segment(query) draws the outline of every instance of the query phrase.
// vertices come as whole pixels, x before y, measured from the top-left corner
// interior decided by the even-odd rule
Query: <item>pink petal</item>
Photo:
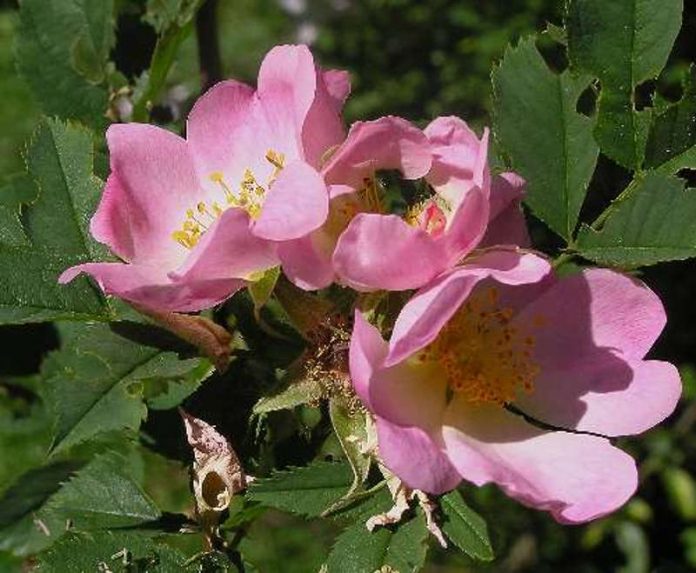
[[[406,179],[417,179],[426,175],[430,168],[431,158],[429,144],[424,134],[417,128],[401,118],[387,116],[374,121],[356,123],[352,125],[345,142],[333,155],[323,170],[327,184],[355,190],[362,188],[365,177],[372,177],[377,170],[399,169]]]
[[[442,431],[449,459],[464,479],[479,485],[494,482],[510,496],[528,506],[552,512],[555,519],[563,523],[580,523],[601,517],[617,509],[629,499],[637,487],[637,471],[633,459],[622,451],[612,446],[608,440],[594,436],[561,432],[547,432],[532,426],[519,417],[497,406],[470,406],[463,400],[454,400]]]
[[[462,183],[468,182],[481,188],[487,188],[489,176],[487,161],[487,156],[489,132],[485,130],[480,140],[464,121],[456,117],[439,117],[429,124],[424,131],[431,144],[433,153],[433,161],[432,168],[427,177],[428,182],[436,188],[439,193],[456,205],[461,197],[468,189],[465,184],[462,188]]]
[[[336,112],[340,112],[351,91],[350,76],[348,72],[341,70],[330,69],[322,72],[322,78]]]
[[[405,290],[419,287],[431,280],[447,268],[448,259],[445,250],[424,231],[409,225],[398,216],[361,213],[354,217],[347,228],[340,236],[333,257],[333,266],[341,282],[357,290],[364,291],[381,289],[392,290]]]
[[[456,264],[476,246],[486,231],[488,220],[489,207],[487,194],[478,187],[472,187],[459,204],[445,233],[439,240],[446,252],[447,263],[440,271],[444,271]]]
[[[649,429],[662,421],[674,411],[681,394],[681,381],[677,369],[667,362],[653,361],[626,362],[607,351],[603,355],[599,353],[582,369],[558,371],[543,371],[534,383],[534,392],[520,397],[515,404],[525,413],[543,422],[559,427],[591,432],[609,436],[616,436],[637,434]]]
[[[370,381],[369,394],[371,411],[390,422],[403,426],[415,426],[430,432],[434,431],[441,426],[443,416],[447,403],[447,383],[441,369],[430,364],[420,364],[407,361],[391,367],[378,369],[373,372]]]
[[[513,173],[504,173],[492,179],[490,198],[490,218],[485,234],[478,247],[485,247],[497,245],[515,245],[528,248],[531,244],[524,215],[521,208],[521,201],[524,194],[525,180]]]
[[[536,340],[535,357],[545,369],[572,369],[587,362],[587,356],[595,356],[597,347],[615,351],[624,359],[642,359],[663,330],[666,320],[663,307],[657,295],[641,282],[620,273],[604,269],[590,269],[560,280],[529,305],[514,319],[520,326],[541,320],[547,325],[534,332]]]
[[[416,293],[412,299],[405,305],[396,321],[390,343],[390,351],[385,365],[390,366],[400,362],[426,346],[436,338],[440,330],[457,311],[479,281],[489,278],[504,284],[513,285],[539,282],[551,271],[548,262],[540,256],[530,253],[523,253],[512,250],[485,251],[470,262],[438,278],[433,282]]]
[[[455,488],[462,479],[440,447],[434,442],[428,434],[419,428],[413,427],[404,427],[392,424],[381,418],[377,417],[376,422],[380,455],[386,466],[410,488],[417,489],[433,494],[440,494]]]
[[[213,172],[225,173],[231,180],[237,177],[250,162],[249,157],[251,150],[238,134],[250,117],[254,100],[254,92],[252,88],[239,82],[231,80],[216,84],[197,100],[189,115],[187,123],[187,141],[196,165],[200,180],[213,190],[213,185],[208,179]]]
[[[168,275],[176,282],[183,283],[194,281],[206,281],[232,279],[248,279],[254,275],[279,264],[275,246],[255,236],[250,230],[248,213],[240,209],[233,208],[225,211],[215,223],[202,237],[182,266]]]
[[[105,294],[114,295],[125,300],[156,310],[187,312],[196,312],[216,305],[222,302],[244,285],[244,281],[236,279],[192,281],[184,284],[175,284],[162,272],[163,268],[133,264],[109,263],[88,263],[67,269],[58,280],[62,283],[69,282],[80,273],[84,272],[92,276]]]
[[[369,389],[373,373],[380,368],[387,353],[387,344],[382,338],[377,328],[370,324],[362,315],[357,309],[354,314],[354,325],[349,348],[349,363],[352,385],[366,407],[371,408]]]
[[[328,150],[340,144],[345,139],[345,133],[340,114],[342,105],[336,96],[345,98],[349,89],[347,74],[336,72],[328,75],[317,70],[316,87],[315,97],[307,115],[302,130],[302,138],[305,160],[311,165],[319,169],[325,154]],[[330,88],[339,92],[335,96],[330,93]],[[335,83],[331,85],[326,84],[327,79]]]
[[[132,262],[156,261],[158,265],[173,267],[185,257],[185,249],[171,238],[171,233],[184,221],[187,209],[199,199],[197,178],[185,141],[177,136],[163,129],[148,125],[132,123],[111,125],[106,134],[110,152],[111,173],[104,198],[91,222],[91,230],[96,239],[113,247],[116,254],[122,254]]]
[[[297,286],[305,290],[318,290],[329,286],[334,281],[334,272],[331,259],[325,256],[321,250],[315,247],[313,234],[295,240],[278,243],[278,253],[285,275]]]
[[[282,241],[296,239],[309,234],[324,223],[328,214],[329,198],[328,191],[321,176],[310,166],[303,162],[297,161],[288,165],[282,170],[266,195],[259,219],[253,224],[252,231],[256,236],[273,241]]]
[[[125,261],[131,261],[136,254],[130,223],[130,219],[127,196],[115,173],[111,173],[107,180],[97,209],[90,222],[90,232],[95,239],[104,244],[108,245],[112,252]]]
[[[290,153],[294,149],[299,150],[291,155],[302,159],[302,147],[303,127],[306,118],[315,99],[317,88],[317,72],[312,54],[306,46],[283,45],[275,47],[268,52],[259,69],[257,94],[260,100],[266,122],[277,143],[276,151]]]

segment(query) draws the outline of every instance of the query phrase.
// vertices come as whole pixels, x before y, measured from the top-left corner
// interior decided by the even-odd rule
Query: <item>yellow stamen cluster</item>
[[[533,391],[533,383],[540,370],[533,359],[534,337],[511,325],[512,309],[499,307],[497,290],[493,287],[480,292],[475,293],[443,328],[435,341],[419,353],[416,359],[420,362],[435,363],[441,368],[447,381],[450,391],[463,396],[471,403],[493,403],[501,405],[513,401],[519,388],[529,393]]]
[[[383,192],[381,186],[374,175],[371,177],[367,177],[363,179],[363,186],[358,192],[359,199],[363,206],[365,211],[371,213],[384,213],[384,206],[382,198]]]
[[[211,173],[209,177],[212,182],[218,185],[224,198],[222,203],[214,201],[209,205],[201,200],[194,209],[187,209],[186,218],[182,226],[171,234],[172,238],[187,249],[194,248],[204,233],[227,208],[233,207],[242,208],[253,218],[259,217],[266,193],[284,166],[285,155],[269,149],[264,158],[275,168],[264,187],[259,184],[253,172],[246,168],[236,194],[226,182],[223,173],[218,171]]]

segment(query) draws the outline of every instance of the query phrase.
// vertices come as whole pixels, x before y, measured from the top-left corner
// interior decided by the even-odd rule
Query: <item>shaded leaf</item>
[[[696,255],[696,227],[693,223],[696,218],[696,191],[684,188],[684,181],[674,177],[652,172],[631,184],[629,188],[609,209],[605,222],[599,230],[584,226],[578,236],[577,246],[581,255],[591,260],[604,264],[621,267],[632,267],[655,264],[662,261],[687,259]]]
[[[251,500],[259,502],[265,506],[271,507],[304,516],[313,517],[319,516],[326,508],[339,499],[346,493],[352,482],[352,473],[350,468],[347,464],[327,462],[315,462],[306,467],[274,472],[271,477],[257,480],[250,485],[246,496]]]
[[[114,573],[121,572],[140,571],[144,573],[169,573],[173,571],[185,571],[186,558],[180,551],[163,543],[159,543],[153,538],[130,532],[110,532],[70,533],[45,552],[39,555],[39,571],[49,573],[63,573],[67,571],[110,571]]]
[[[143,397],[146,385],[153,379],[160,383],[166,379],[180,379],[186,369],[205,377],[210,369],[199,369],[199,359],[181,361],[176,354],[140,345],[116,335],[106,324],[61,325],[63,348],[52,353],[44,362],[42,370],[46,400],[55,417],[55,430],[52,451],[57,452],[107,431],[125,428],[137,429],[146,413]]]
[[[684,94],[681,100],[677,103],[668,107],[662,112],[654,117],[647,144],[645,166],[669,174],[673,174],[684,168],[696,168],[696,67],[692,66],[686,83],[684,87]]]
[[[442,529],[450,541],[472,558],[483,561],[491,561],[494,556],[489,537],[486,523],[481,517],[467,506],[458,490],[454,490],[440,498],[440,504],[443,516]]]
[[[629,169],[638,169],[643,161],[650,117],[649,111],[638,112],[635,108],[634,88],[643,82],[658,76],[665,64],[680,28],[683,5],[681,0],[570,0],[567,5],[566,26],[568,37],[568,52],[572,67],[597,77],[601,83],[601,91],[598,102],[598,118],[595,135],[602,151],[611,158]]]
[[[128,526],[158,519],[161,513],[155,504],[128,474],[126,460],[118,454],[108,453],[93,459],[64,485],[52,498],[49,503],[50,508],[72,520],[76,529],[111,528]]]
[[[539,53],[532,37],[521,41],[517,47],[508,48],[500,65],[494,69],[492,76],[495,106],[495,132],[498,140],[511,159],[512,167],[527,180],[528,188],[527,202],[536,215],[567,241],[571,240],[585,195],[596,164],[598,150],[592,136],[594,121],[576,112],[576,105],[580,95],[590,82],[590,76],[575,77],[567,71],[559,76],[550,70]]]
[[[77,119],[89,124],[104,125],[108,99],[108,89],[103,85],[109,53],[115,42],[113,11],[113,0],[23,0],[20,4],[20,23],[16,45],[17,67],[42,105],[45,114]]]
[[[401,573],[409,573],[419,571],[424,564],[427,552],[427,540],[428,534],[423,516],[419,515],[405,523],[400,524],[393,530],[386,528],[379,528],[370,533],[363,522],[357,521],[340,534],[328,557],[325,569],[326,573],[360,573],[381,571],[384,566]]]
[[[10,551],[16,555],[28,555],[43,549],[64,533],[65,520],[46,510],[46,505],[50,498],[73,473],[82,465],[76,462],[59,462],[25,472],[19,477],[13,486],[8,489],[0,500],[0,551]]]
[[[89,237],[88,222],[94,210],[102,184],[92,173],[92,136],[87,130],[52,120],[46,120],[39,126],[30,145],[27,158],[29,170],[38,187],[39,197],[23,210],[24,231],[31,246],[0,246],[0,266],[4,269],[0,276],[0,323],[16,323],[46,321],[61,318],[105,318],[109,313],[109,309],[99,291],[83,277],[68,285],[59,285],[56,278],[68,267],[103,255],[103,249]],[[26,181],[17,183],[23,186],[29,185]]]

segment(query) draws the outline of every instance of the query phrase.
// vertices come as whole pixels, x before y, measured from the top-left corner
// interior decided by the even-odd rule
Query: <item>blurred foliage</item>
[[[220,48],[224,76],[252,81],[264,52],[277,43],[300,41],[311,43],[322,64],[351,70],[354,94],[347,107],[348,121],[393,114],[424,122],[440,114],[460,116],[477,125],[491,123],[491,66],[502,57],[505,46],[552,23],[561,24],[562,0],[428,0],[220,0],[218,10]],[[678,572],[696,569],[696,357],[693,346],[696,339],[696,263],[665,263],[642,272],[643,278],[661,295],[671,320],[652,356],[677,363],[686,384],[682,403],[671,421],[638,440],[622,442],[641,463],[641,493],[617,514],[583,527],[563,527],[544,514],[524,509],[492,487],[464,489],[465,500],[488,520],[497,559],[489,565],[476,564],[463,555],[432,549],[426,571],[441,573],[460,571],[617,573]],[[44,391],[36,375],[42,357],[56,346],[56,334],[49,326],[0,328],[0,493],[5,493],[21,473],[41,465],[50,444],[52,417],[42,398]],[[248,416],[259,388],[232,387],[214,376],[185,405],[194,412],[202,413],[226,435],[239,437],[235,445],[261,475],[273,467],[306,464],[310,453],[329,433],[312,408],[269,414],[262,419],[264,431],[257,436],[239,423]],[[245,530],[247,507],[238,507],[227,521],[230,528],[244,533],[240,549],[259,571],[315,571],[335,541],[335,532],[319,523],[269,511]],[[191,501],[183,465],[188,456],[183,434],[172,435],[173,411],[151,411],[138,441],[128,442],[127,451],[130,476],[165,512],[191,512]],[[20,152],[38,120],[38,106],[15,71],[12,47],[18,20],[14,2],[0,1],[0,180],[24,168]],[[110,56],[123,76],[136,81],[148,66],[157,36],[144,19],[146,0],[119,0],[116,45]],[[196,35],[192,33],[183,39],[154,117],[176,129],[201,88]],[[229,302],[247,343],[262,359],[244,356],[233,365],[230,376],[272,386],[274,369],[288,363],[293,356],[279,356],[273,339],[254,327],[252,303],[245,299]],[[660,79],[648,87],[648,98],[656,86],[661,98],[672,101],[679,99],[681,78],[695,54],[696,11],[687,4],[683,26],[667,68]],[[595,217],[626,183],[626,171],[602,158],[599,173],[590,185],[596,199],[582,207],[586,219]],[[32,544],[42,541],[34,515],[22,531],[12,531],[11,542]],[[20,571],[23,562],[4,552],[0,542],[0,571]],[[552,67],[557,63],[550,36],[538,44]],[[95,542],[70,535],[60,542],[90,548]],[[553,246],[554,239],[535,227],[535,242]],[[162,542],[155,549],[175,560],[180,553]],[[194,552],[203,548],[200,535],[189,535]],[[114,449],[107,437],[95,450]],[[81,451],[84,460],[93,459],[95,451]]]

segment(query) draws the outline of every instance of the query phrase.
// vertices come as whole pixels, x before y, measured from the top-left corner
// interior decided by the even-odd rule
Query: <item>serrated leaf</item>
[[[8,179],[0,187],[0,246],[15,247],[29,247],[31,243],[26,235],[20,219],[21,208],[28,203],[36,199],[37,190],[32,180],[26,174],[21,174]]]
[[[82,465],[76,462],[58,462],[23,473],[0,499],[0,551],[11,551],[13,554],[23,556],[39,551],[51,543],[64,532],[64,520],[44,510],[46,504],[51,497],[72,474]]]
[[[684,188],[684,182],[677,178],[650,171],[644,178],[633,183],[628,191],[613,204],[601,229],[595,230],[585,225],[578,236],[577,247],[582,256],[602,264],[627,268],[654,264],[662,261],[687,259],[696,255],[696,191]]]
[[[268,396],[263,397],[253,406],[253,413],[258,416],[269,412],[288,409],[317,400],[322,396],[322,389],[319,380],[312,377],[303,376],[303,367],[300,365],[293,365],[289,369],[281,381],[281,388],[273,394]]]
[[[691,66],[688,79],[684,87],[684,95],[678,103],[670,106],[654,117],[651,127],[646,150],[645,166],[669,174],[673,174],[684,168],[696,168],[696,67]]]
[[[151,379],[179,378],[182,374],[182,368],[189,367],[193,372],[198,366],[198,360],[181,361],[175,353],[140,345],[115,334],[106,324],[68,324],[60,326],[64,344],[61,349],[52,353],[45,361],[42,370],[45,399],[55,418],[55,430],[52,451],[57,452],[107,431],[125,428],[137,429],[147,412],[143,402],[144,386]],[[207,375],[208,369],[203,369],[202,375]]]
[[[571,240],[585,195],[596,164],[598,150],[592,136],[594,121],[576,112],[577,99],[590,83],[590,76],[573,76],[567,71],[559,75],[550,70],[539,53],[532,38],[521,40],[517,47],[508,48],[501,63],[493,72],[495,134],[502,147],[510,157],[513,167],[528,181],[527,202],[536,215],[567,241]]]
[[[91,125],[104,125],[108,99],[108,90],[102,83],[105,78],[105,69],[110,51],[115,41],[113,11],[113,0],[23,0],[20,4],[20,24],[16,44],[16,53],[18,68],[42,106],[46,114],[80,120]]]
[[[70,285],[58,285],[57,279],[61,272],[70,266],[95,258],[105,251],[89,237],[87,228],[102,186],[100,181],[92,175],[92,136],[86,129],[64,124],[56,120],[46,120],[39,126],[30,145],[27,158],[29,171],[38,188],[38,198],[23,211],[24,231],[31,245],[27,246],[0,245],[0,267],[4,268],[0,276],[0,324],[46,321],[61,318],[106,318],[109,314],[109,309],[100,293],[84,278]]]
[[[419,515],[407,522],[399,524],[395,530],[381,527],[369,533],[363,521],[356,522],[340,534],[328,557],[325,567],[326,573],[360,573],[381,571],[385,568],[402,573],[418,572],[424,564],[427,553],[427,541],[428,533],[423,516]]]
[[[91,532],[89,533],[70,533],[38,557],[39,561],[38,571],[48,573],[63,573],[67,571],[83,572],[110,571],[114,573],[124,573],[137,570],[146,573],[169,573],[175,571],[185,571],[186,557],[178,550],[163,543],[159,543],[153,538],[131,532]]]
[[[461,495],[456,489],[440,498],[440,504],[443,516],[442,528],[448,539],[469,556],[482,561],[491,561],[494,557],[489,537],[486,523],[481,517],[467,506]]]
[[[567,5],[566,28],[568,35],[568,51],[572,68],[595,75],[601,81],[601,91],[598,102],[598,118],[595,135],[602,151],[611,158],[629,169],[638,169],[643,161],[650,115],[647,111],[639,112],[635,109],[634,89],[644,81],[657,77],[664,66],[680,28],[683,6],[682,0],[570,0]]]
[[[72,520],[76,528],[82,530],[123,527],[156,520],[161,516],[159,509],[125,470],[127,466],[126,460],[118,454],[108,453],[95,458],[73,476],[50,500],[49,507],[56,512]]]
[[[322,512],[345,494],[352,482],[352,473],[348,464],[327,462],[314,462],[308,466],[275,472],[271,477],[258,480],[252,483],[246,496],[251,500],[259,502],[265,506],[271,507],[307,517],[318,517]]]

